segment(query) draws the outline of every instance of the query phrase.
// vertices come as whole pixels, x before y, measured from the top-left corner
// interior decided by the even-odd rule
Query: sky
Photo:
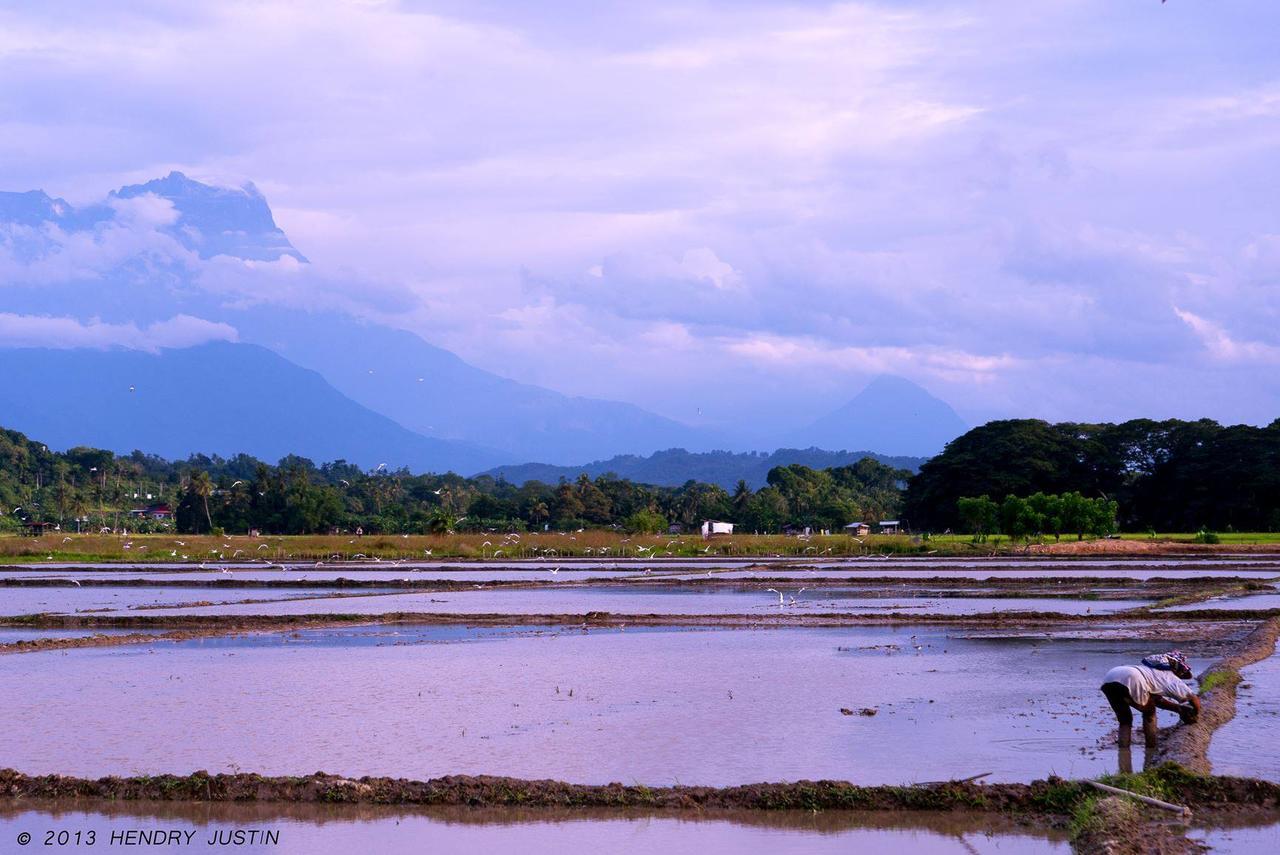
[[[486,369],[565,392],[626,400],[689,423],[781,422],[834,409],[880,372],[906,376],[947,400],[971,422],[1010,416],[1089,420],[1182,416],[1266,424],[1280,415],[1280,58],[1280,6],[1270,0],[981,0],[826,3],[441,0],[390,2],[52,2],[0,6],[0,190],[42,189],[80,205],[175,169],[216,184],[255,183],[310,266],[278,299],[340,303],[349,312],[410,330]],[[149,347],[189,340],[190,317],[176,328],[123,324]],[[96,336],[51,320],[40,335]],[[257,294],[275,295],[279,271],[264,269]],[[0,301],[0,330],[19,324]]]

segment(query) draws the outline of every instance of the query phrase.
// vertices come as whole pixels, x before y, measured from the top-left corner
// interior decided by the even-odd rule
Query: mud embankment
[[[551,807],[634,807],[658,810],[711,809],[777,810],[959,810],[1031,814],[1048,818],[1063,817],[1096,792],[1084,783],[1055,778],[1024,784],[983,784],[959,781],[917,786],[860,786],[840,781],[804,781],[720,787],[681,786],[653,787],[616,783],[593,785],[487,776],[451,776],[424,781],[379,777],[347,778],[318,772],[312,775],[271,777],[245,773],[212,775],[202,770],[186,776],[165,775],[87,779],[56,775],[32,776],[10,769],[0,770],[0,798],[45,799],[100,799],[118,801],[262,802]],[[1193,808],[1217,811],[1272,809],[1280,806],[1280,783],[1238,778],[1198,776],[1170,764],[1151,772],[1178,801]]]
[[[1234,653],[1209,668],[1200,677],[1201,687],[1207,687],[1200,696],[1202,708],[1198,721],[1193,725],[1176,725],[1162,732],[1158,760],[1176,762],[1195,772],[1207,775],[1211,770],[1208,753],[1212,733],[1235,717],[1237,688],[1240,681],[1239,670],[1273,655],[1277,640],[1280,636],[1280,617],[1272,617],[1255,628]],[[1260,739],[1272,738],[1266,734],[1259,734]]]

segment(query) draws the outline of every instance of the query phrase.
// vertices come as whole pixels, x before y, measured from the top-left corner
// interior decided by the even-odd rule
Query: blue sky
[[[0,189],[40,188],[78,203],[176,169],[216,183],[256,182],[295,245],[312,261],[307,275],[255,267],[261,299],[339,301],[351,312],[413,330],[485,368],[571,393],[626,399],[687,422],[731,423],[747,412],[764,424],[835,407],[878,372],[903,374],[949,400],[972,421],[1005,414],[1081,420],[1176,416],[1265,423],[1280,415],[1280,55],[1280,6],[1272,2],[1081,0],[861,3],[469,2],[193,3],[11,4],[0,10]]]

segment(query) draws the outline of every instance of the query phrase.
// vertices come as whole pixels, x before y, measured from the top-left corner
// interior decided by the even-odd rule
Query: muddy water
[[[331,592],[310,590],[247,588],[211,588],[79,587],[69,585],[64,587],[18,588],[0,588],[0,616],[13,616],[44,612],[63,613],[110,610],[114,611],[142,609],[151,606],[204,602],[215,603],[232,603],[247,600],[286,600],[299,597],[310,597],[312,603],[329,592],[347,595],[371,592],[335,590]],[[275,605],[261,605],[257,608],[274,609]]]
[[[85,572],[65,571],[0,571],[0,578],[73,578],[81,581],[97,578],[161,581],[214,580],[234,579],[272,581],[335,581],[341,579],[355,580],[396,581],[406,580],[421,583],[433,580],[478,582],[493,581],[533,581],[564,580],[587,581],[594,579],[643,578],[643,570],[561,569],[554,575],[546,568],[532,568],[517,570],[488,569],[481,567],[465,570],[447,570],[408,568],[375,570],[358,568],[338,570],[318,570],[310,566],[285,569],[273,569],[241,565],[223,570],[191,570],[179,572],[132,570],[115,572],[99,570]],[[662,576],[662,571],[651,575]]]
[[[1212,852],[1233,853],[1271,853],[1280,852],[1280,815],[1273,814],[1256,817],[1247,816],[1241,819],[1225,818],[1231,825],[1208,828],[1196,828],[1189,831],[1188,838],[1209,846]]]
[[[145,803],[114,806],[28,805],[0,807],[0,840],[10,841],[26,830],[40,849],[48,830],[80,831],[82,846],[57,847],[58,851],[101,851],[113,832],[123,833],[133,829],[195,831],[191,846],[145,846],[147,852],[177,852],[211,848],[204,842],[221,831],[278,831],[278,843],[233,847],[245,853],[308,853],[340,855],[359,851],[380,853],[463,852],[519,852],[535,855],[569,852],[684,853],[699,855],[765,851],[831,853],[901,851],[931,855],[958,853],[1069,853],[1064,833],[1014,825],[994,816],[920,812],[878,813],[703,812],[651,814],[589,810],[448,809],[431,811],[337,805],[199,805]],[[95,831],[96,846],[83,845],[90,830]]]
[[[1162,612],[1171,612],[1202,609],[1257,610],[1280,609],[1280,593],[1254,594],[1241,596],[1213,598],[1199,603],[1181,605],[1158,610]]]
[[[895,564],[887,567],[878,564],[875,568],[852,570],[837,568],[783,569],[763,567],[751,570],[712,571],[712,579],[729,579],[783,578],[800,582],[810,578],[855,580],[871,576],[902,579],[920,579],[937,578],[985,580],[990,579],[1058,579],[1106,577],[1110,580],[1166,578],[1182,581],[1193,578],[1233,579],[1275,579],[1280,576],[1280,568],[1262,569],[1245,569],[1237,567],[1212,568],[1198,567],[1194,570],[1140,567],[1103,568],[1039,567],[1020,569],[997,569],[937,567],[930,569],[914,569]],[[682,580],[707,579],[708,573],[689,574],[681,573],[671,577]]]
[[[387,644],[287,644],[264,635],[232,645],[216,640],[25,654],[0,658],[0,697],[8,698],[0,757],[20,771],[91,775],[245,769],[268,774],[329,772],[428,778],[448,774],[499,774],[590,783],[705,784],[831,778],[867,783],[910,783],[993,772],[992,780],[1028,780],[1054,773],[1073,778],[1116,770],[1115,750],[1098,748],[1114,721],[1096,686],[1108,668],[1150,652],[1150,643],[1037,639],[963,639],[938,630],[868,627],[836,630],[579,631],[488,635],[483,643]]]
[[[1214,773],[1264,778],[1280,782],[1280,714],[1280,653],[1266,659],[1241,670],[1242,682],[1237,691],[1237,712],[1235,717],[1215,733],[1210,741],[1209,758]]]
[[[1040,611],[1067,614],[1112,613],[1149,604],[1147,600],[1079,600],[1045,597],[945,597],[905,594],[870,596],[869,589],[781,587],[787,604],[779,606],[778,594],[755,588],[740,589],[671,587],[636,585],[603,587],[574,586],[515,589],[486,589],[449,592],[420,592],[326,599],[295,599],[267,604],[249,604],[162,610],[167,614],[225,615],[342,613],[369,614],[404,612],[463,614],[581,614],[598,611],[620,614],[657,614],[680,615],[867,613],[907,612],[919,614],[978,614],[1013,611]]]
[[[0,628],[0,644],[48,638],[54,639],[90,637],[96,635],[104,635],[108,636],[138,633],[151,634],[149,630],[117,629],[84,629],[56,630],[20,628]]]

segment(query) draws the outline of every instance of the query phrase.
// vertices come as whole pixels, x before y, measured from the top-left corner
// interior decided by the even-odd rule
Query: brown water
[[[1276,654],[1241,670],[1242,682],[1237,691],[1237,712],[1234,718],[1214,733],[1210,743],[1209,757],[1214,773],[1220,774],[1258,777],[1280,782],[1280,673],[1280,654]]]
[[[158,610],[135,609],[129,613],[203,615],[312,614],[334,613],[375,615],[396,612],[440,613],[465,615],[496,614],[514,615],[583,614],[596,611],[617,614],[709,615],[748,614],[775,615],[909,612],[919,614],[979,614],[1014,611],[1041,611],[1072,615],[1111,613],[1146,605],[1151,601],[1136,599],[1112,600],[1080,600],[1049,597],[940,597],[903,592],[876,596],[867,588],[780,586],[785,605],[779,605],[779,595],[760,588],[700,588],[642,585],[597,587],[568,585],[564,586],[514,589],[487,588],[453,592],[415,592],[331,599],[294,599],[266,604],[246,604]]]
[[[1156,642],[959,638],[935,629],[863,627],[837,630],[583,631],[480,633],[432,643],[344,643],[339,632],[327,643],[291,643],[292,634],[0,656],[0,697],[6,698],[6,727],[0,730],[0,758],[19,770],[85,775],[242,770],[273,774],[328,772],[426,778],[448,774],[496,774],[575,781],[710,784],[827,778],[869,783],[907,783],[993,772],[992,780],[1028,780],[1054,773],[1073,778],[1116,770],[1115,751],[1098,747],[1114,723],[1097,687],[1105,670],[1158,648]],[[843,715],[840,709],[876,708],[875,716]]]
[[[403,853],[521,852],[527,855],[558,855],[565,852],[686,853],[693,855],[751,852],[903,852],[942,855],[953,853],[1069,853],[1064,832],[1015,825],[1001,816],[918,812],[887,813],[830,811],[817,813],[714,811],[647,814],[621,811],[546,809],[415,809],[337,805],[186,804],[161,803],[81,804],[0,804],[0,841],[14,841],[23,830],[35,838],[30,850],[40,849],[49,830],[81,833],[81,845],[56,847],[56,851],[102,851],[113,834],[142,829],[195,831],[192,846],[144,846],[145,852],[176,852],[210,848],[204,842],[219,831],[278,831],[278,844],[234,847],[237,852],[347,855],[354,852]],[[95,846],[85,845],[89,831],[95,832]]]

